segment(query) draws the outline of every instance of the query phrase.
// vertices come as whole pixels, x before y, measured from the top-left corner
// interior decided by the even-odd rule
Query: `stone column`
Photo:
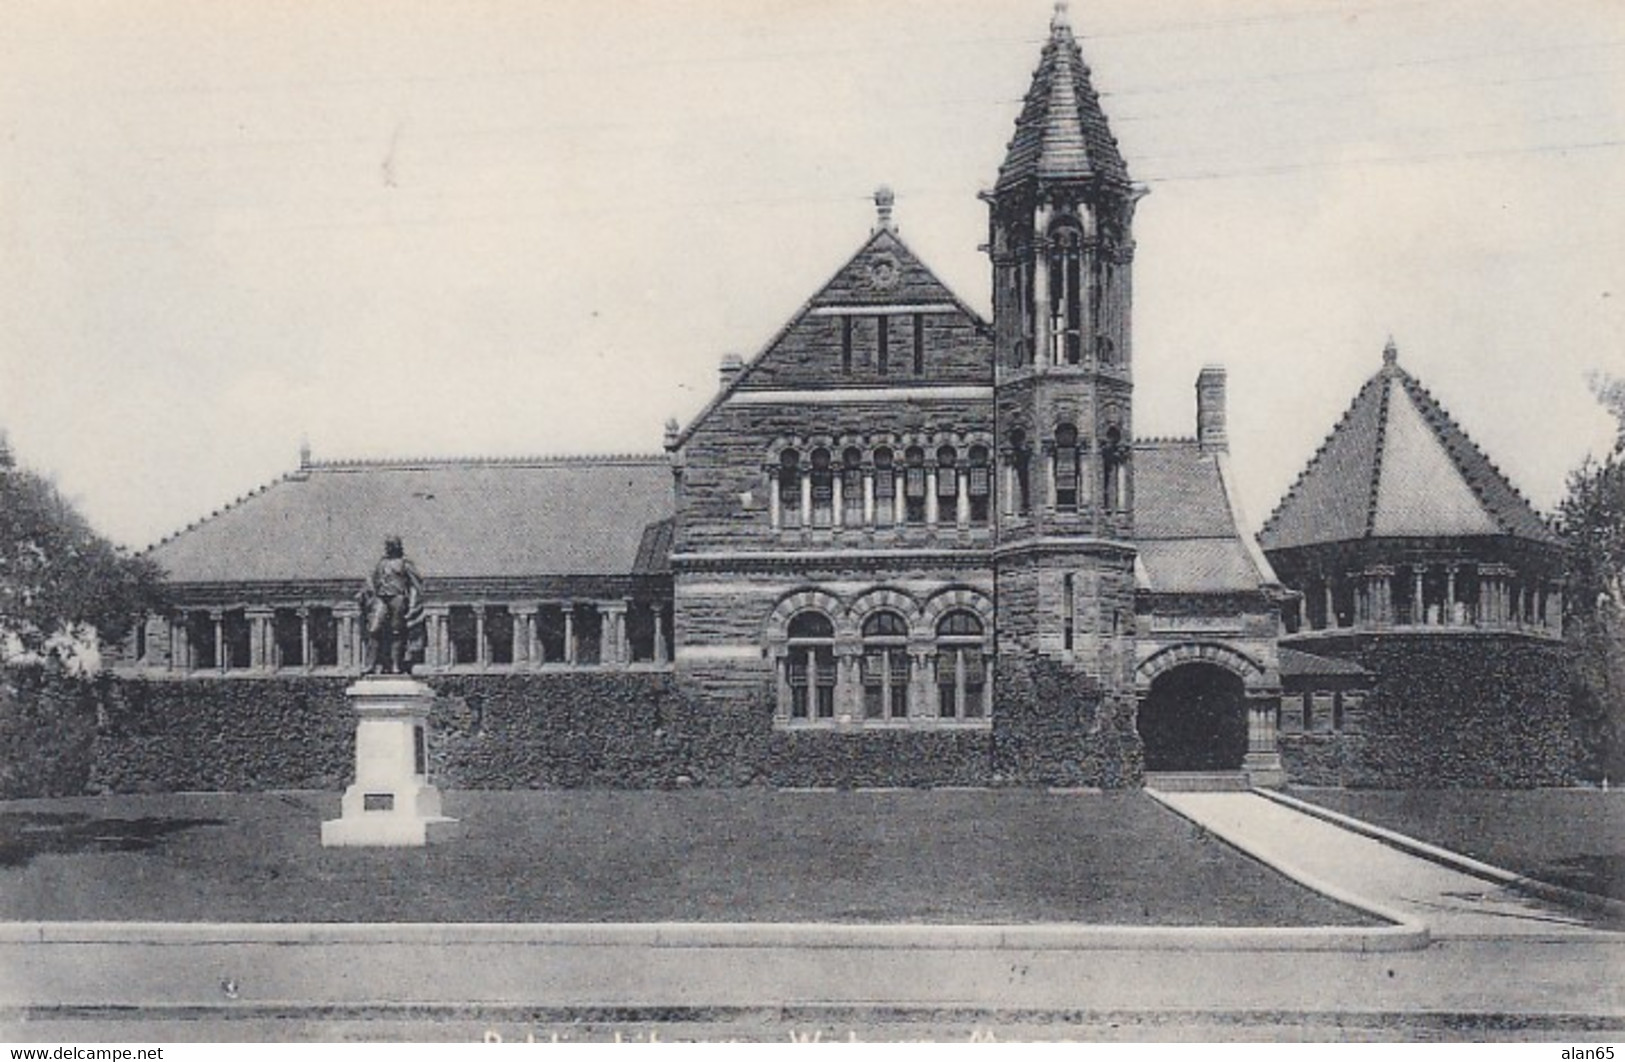
[[[526,662],[533,669],[543,663],[545,652],[538,636],[537,618],[541,606],[539,602],[527,603],[524,617],[526,652]]]
[[[1005,454],[1002,470],[1002,487],[1000,499],[1000,510],[1005,517],[1011,517],[1015,515],[1016,495],[1016,479],[1015,458],[1013,454]]]
[[[1456,577],[1459,565],[1449,563],[1446,567],[1447,582],[1446,587],[1446,625],[1457,625]]]
[[[246,610],[245,614],[249,625],[249,638],[250,652],[249,667],[253,670],[270,670],[280,662],[275,659],[274,639],[270,637],[271,621],[275,612],[269,608],[257,607]]]
[[[800,527],[805,530],[812,527],[812,499],[811,476],[804,471],[799,474],[800,500]]]
[[[1554,636],[1561,637],[1563,632],[1563,593],[1561,584],[1553,583],[1549,596],[1549,607],[1551,615],[1550,628]]]
[[[654,640],[654,663],[661,665],[668,663],[666,649],[663,610],[657,602],[652,608]]]
[[[1338,620],[1336,615],[1332,579],[1328,576],[1323,579],[1324,601],[1325,607],[1323,629],[1329,630],[1338,627]]]
[[[1411,624],[1417,626],[1423,625],[1426,620],[1424,586],[1425,571],[1422,565],[1418,564],[1413,566],[1413,579],[1411,613]]]
[[[214,628],[214,659],[213,663],[215,670],[224,672],[226,665],[226,650],[224,641],[223,614],[221,610],[215,609],[208,612]]]
[[[451,663],[448,642],[448,623],[449,605],[436,605],[425,606],[426,642],[424,667],[430,669],[446,668]]]
[[[189,640],[188,618],[186,612],[180,612],[171,621],[171,669],[184,673],[192,670],[191,648]]]
[[[865,527],[873,527],[875,523],[875,507],[874,474],[872,468],[865,468],[863,472],[863,519]]]
[[[1278,749],[1276,735],[1276,720],[1279,710],[1279,697],[1275,695],[1265,696],[1249,694],[1246,699],[1246,708],[1248,715],[1248,750],[1244,758],[1243,767],[1252,785],[1264,787],[1277,787],[1286,780]]]
[[[778,470],[770,467],[767,472],[770,524],[771,530],[778,531],[782,527],[781,504],[780,500]]]
[[[925,501],[927,526],[936,526],[939,521],[939,500],[937,495],[938,471],[934,466],[926,468]]]
[[[604,665],[619,665],[624,663],[627,655],[624,651],[624,635],[626,608],[626,602],[604,602],[596,605],[600,618],[601,641],[600,660]]]
[[[967,468],[960,468],[957,472],[956,521],[959,528],[964,529],[969,527],[970,519],[969,472]]]
[[[474,607],[476,643],[476,652],[475,661],[478,667],[484,668],[489,663],[489,654],[486,639],[486,606],[482,602]]]
[[[1056,507],[1057,489],[1057,467],[1056,456],[1053,449],[1046,443],[1044,463],[1045,471],[1044,481],[1046,492],[1044,507],[1047,511],[1054,511]]]
[[[1042,237],[1035,241],[1032,252],[1034,268],[1031,289],[1035,353],[1034,364],[1041,373],[1054,363],[1055,355],[1051,340],[1051,316],[1049,284],[1048,240]],[[1038,231],[1047,231],[1049,210],[1041,208],[1038,212],[1042,216],[1038,222]]]
[[[565,663],[571,665],[576,664],[577,654],[574,626],[574,602],[567,601],[562,604],[561,609],[564,623]]]
[[[832,502],[831,525],[833,529],[840,529],[844,522],[844,469],[834,469],[832,476]]]
[[[512,664],[516,669],[528,664],[530,655],[529,626],[526,621],[525,605],[520,603],[510,603],[509,608],[512,631]]]
[[[335,606],[333,610],[337,629],[337,666],[342,669],[356,669],[362,666],[362,655],[358,637],[359,606],[352,602],[344,602]]]
[[[314,665],[312,650],[312,641],[310,623],[310,608],[302,605],[298,610],[300,625],[301,663],[302,669],[308,672],[313,669]]]

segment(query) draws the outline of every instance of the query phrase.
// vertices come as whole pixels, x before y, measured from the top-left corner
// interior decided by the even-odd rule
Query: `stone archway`
[[[1140,703],[1137,726],[1145,748],[1145,768],[1149,771],[1228,771],[1241,769],[1248,750],[1248,722],[1245,684],[1239,676],[1224,667],[1204,662],[1184,662],[1158,673]]]

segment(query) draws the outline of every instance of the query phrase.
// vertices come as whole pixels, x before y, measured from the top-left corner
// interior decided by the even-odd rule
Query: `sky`
[[[714,392],[723,354],[752,355],[870,234],[875,186],[892,186],[901,236],[970,305],[988,312],[987,212],[976,194],[994,179],[1052,15],[1045,0],[346,1],[0,0],[0,423],[20,464],[44,473],[111,539],[139,549],[297,467],[302,440],[318,458],[659,452],[666,418],[687,422]],[[1625,373],[1625,7],[1613,0],[1077,0],[1068,12],[1133,176],[1150,189],[1135,222],[1136,434],[1192,434],[1195,375],[1207,362],[1227,365],[1233,462],[1255,528],[1273,508],[1395,339],[1401,359],[1539,508],[1555,506],[1568,471],[1612,439],[1612,422],[1586,388],[1589,372]]]

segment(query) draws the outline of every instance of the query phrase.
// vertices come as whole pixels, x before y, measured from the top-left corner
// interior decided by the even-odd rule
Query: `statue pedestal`
[[[361,846],[421,847],[428,843],[431,825],[455,822],[441,814],[441,793],[429,782],[427,767],[427,719],[435,697],[431,688],[406,676],[375,676],[363,678],[345,691],[357,716],[355,783],[343,794],[341,818],[322,822],[321,841],[324,847]]]

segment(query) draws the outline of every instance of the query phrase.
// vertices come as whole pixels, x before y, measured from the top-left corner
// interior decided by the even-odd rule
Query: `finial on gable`
[[[1385,346],[1383,353],[1383,363],[1385,367],[1397,366],[1398,352],[1397,345],[1392,335],[1390,335]]]
[[[1052,35],[1059,35],[1070,31],[1071,27],[1069,20],[1067,0],[1057,0],[1054,6],[1054,12],[1050,26]]]
[[[302,470],[310,468],[312,458],[312,451],[308,436],[302,435],[300,440],[299,453],[299,466]]]
[[[876,232],[881,231],[896,232],[896,226],[892,217],[895,200],[895,194],[889,186],[881,185],[874,191],[873,198],[877,212]]]

